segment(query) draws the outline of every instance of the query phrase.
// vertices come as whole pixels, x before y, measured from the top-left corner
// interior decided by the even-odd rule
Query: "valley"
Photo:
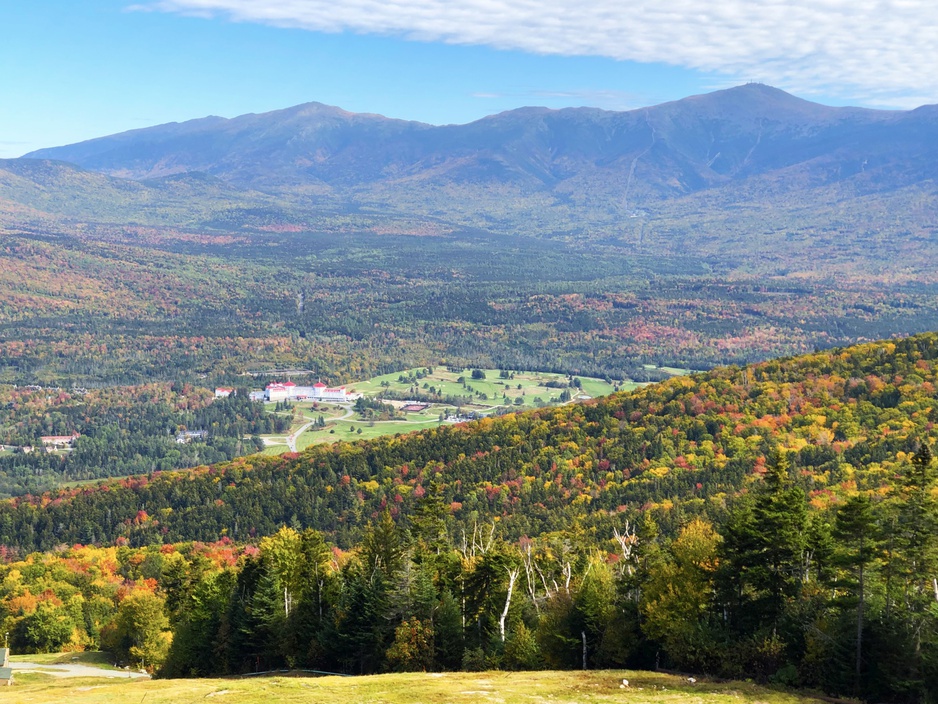
[[[267,410],[276,413],[292,415],[291,435],[260,436],[266,445],[263,454],[273,455],[288,451],[295,452],[316,444],[365,439],[432,428],[443,423],[460,423],[480,417],[593,399],[623,389],[638,388],[641,384],[629,381],[612,383],[601,379],[573,377],[539,372],[516,372],[496,369],[418,368],[396,374],[392,373],[349,385],[348,393],[363,400],[343,404],[300,401],[290,402],[288,410],[277,410],[280,404],[267,402]],[[684,374],[689,370],[669,369],[666,374]]]
[[[928,136],[936,117],[929,107],[907,112],[824,107],[762,85],[747,85],[632,112],[523,109],[465,125],[435,128],[312,104],[261,115],[170,124],[0,161],[0,382],[54,385],[138,384],[158,379],[230,386],[246,370],[301,367],[340,384],[415,367],[450,363],[648,381],[643,364],[708,369],[938,328],[938,279],[932,264],[938,257],[938,203]],[[212,146],[192,151],[193,133]],[[309,150],[319,154],[315,167],[306,163]]]
[[[810,698],[752,684],[907,704],[932,701],[938,688],[938,481],[934,425],[938,420],[938,207],[935,109],[877,110],[820,106],[762,84],[747,85],[636,110],[522,108],[461,125],[432,126],[310,103],[272,112],[158,125],[0,161],[0,445],[0,604],[0,628],[17,654],[107,651],[109,660],[158,677],[141,682],[57,681],[26,672],[12,691],[23,700],[172,700],[186,697],[407,700],[417,691],[429,701],[551,698],[602,701],[806,701]],[[266,404],[249,400],[267,384],[347,389],[335,404],[270,389]],[[312,669],[358,676],[336,679],[240,676]],[[674,678],[660,668],[709,676]]]

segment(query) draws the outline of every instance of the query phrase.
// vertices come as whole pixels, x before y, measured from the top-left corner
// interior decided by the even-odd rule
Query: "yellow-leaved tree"
[[[713,580],[717,562],[717,553],[720,537],[709,523],[698,518],[683,528],[670,547],[669,553],[659,567],[653,571],[643,589],[642,610],[645,618],[642,628],[648,636],[661,642],[671,659],[682,666],[697,670],[706,669],[707,659],[705,645],[708,641],[706,630],[706,617],[714,589]]]

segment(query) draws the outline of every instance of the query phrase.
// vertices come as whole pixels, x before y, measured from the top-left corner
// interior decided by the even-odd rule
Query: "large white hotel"
[[[348,394],[345,387],[330,388],[322,382],[318,382],[312,386],[298,386],[292,382],[288,381],[284,383],[270,383],[265,389],[264,396],[265,400],[270,402],[288,400],[310,400],[332,402],[345,402],[349,400]]]

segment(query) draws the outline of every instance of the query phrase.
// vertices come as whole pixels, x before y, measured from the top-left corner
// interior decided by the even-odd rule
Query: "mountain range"
[[[905,112],[828,107],[806,101],[765,85],[751,84],[629,112],[612,112],[591,108],[521,108],[462,125],[437,126],[345,111],[317,103],[229,119],[211,117],[141,129],[70,145],[31,152],[25,158],[61,160],[117,177],[144,179],[201,171],[241,186],[275,188],[316,185],[338,190],[380,182],[509,183],[555,191],[597,173],[617,181],[664,198],[769,173],[804,168],[823,180],[845,180],[865,174],[869,183],[886,180],[893,186],[938,176],[938,105]]]
[[[751,84],[622,113],[589,108],[551,109],[528,107],[493,115],[468,124],[439,126],[351,112],[317,103],[230,119],[210,117],[140,129],[69,145],[39,150],[0,164],[0,200],[53,212],[68,203],[68,216],[94,215],[118,201],[139,220],[152,219],[165,199],[182,205],[169,218],[190,225],[206,225],[205,210],[228,209],[227,222],[242,225],[262,206],[267,221],[304,224],[312,215],[362,213],[425,218],[450,225],[535,235],[596,235],[640,241],[647,222],[660,231],[693,231],[686,217],[703,214],[724,231],[751,231],[768,217],[794,221],[808,209],[807,220],[823,226],[833,222],[823,211],[833,203],[847,204],[842,210],[862,213],[858,222],[880,227],[875,212],[901,210],[910,196],[925,213],[900,223],[899,231],[920,231],[934,226],[935,180],[938,175],[938,105],[900,112],[823,106],[761,84]],[[66,162],[109,179],[79,173],[52,162]],[[892,212],[881,227],[895,226]],[[54,202],[38,198],[37,188]],[[69,197],[54,195],[64,187]]]

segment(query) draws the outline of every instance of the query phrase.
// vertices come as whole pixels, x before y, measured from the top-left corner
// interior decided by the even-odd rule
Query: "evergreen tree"
[[[447,510],[443,500],[442,489],[436,481],[431,480],[424,495],[417,502],[411,516],[411,538],[419,555],[426,553],[439,555],[448,549],[448,543],[445,519]]]
[[[371,523],[367,526],[362,542],[361,550],[363,566],[370,572],[381,572],[386,580],[390,580],[402,568],[404,555],[404,542],[401,532],[388,511],[384,510],[377,522]]]
[[[839,586],[848,590],[852,594],[849,602],[853,603],[856,613],[855,661],[855,692],[861,693],[861,678],[863,670],[863,636],[870,567],[876,558],[875,521],[870,500],[867,495],[858,495],[850,499],[837,511],[833,534],[838,543],[838,548],[835,561],[837,565],[851,573],[851,578],[841,581]]]
[[[734,626],[753,633],[761,626],[769,626],[773,637],[777,637],[779,623],[788,602],[798,597],[807,572],[807,556],[810,552],[807,537],[808,522],[806,497],[802,489],[793,485],[788,475],[788,461],[785,453],[776,451],[772,455],[768,464],[764,482],[753,498],[740,501],[730,515],[725,528],[721,573],[724,599],[733,612]]]

